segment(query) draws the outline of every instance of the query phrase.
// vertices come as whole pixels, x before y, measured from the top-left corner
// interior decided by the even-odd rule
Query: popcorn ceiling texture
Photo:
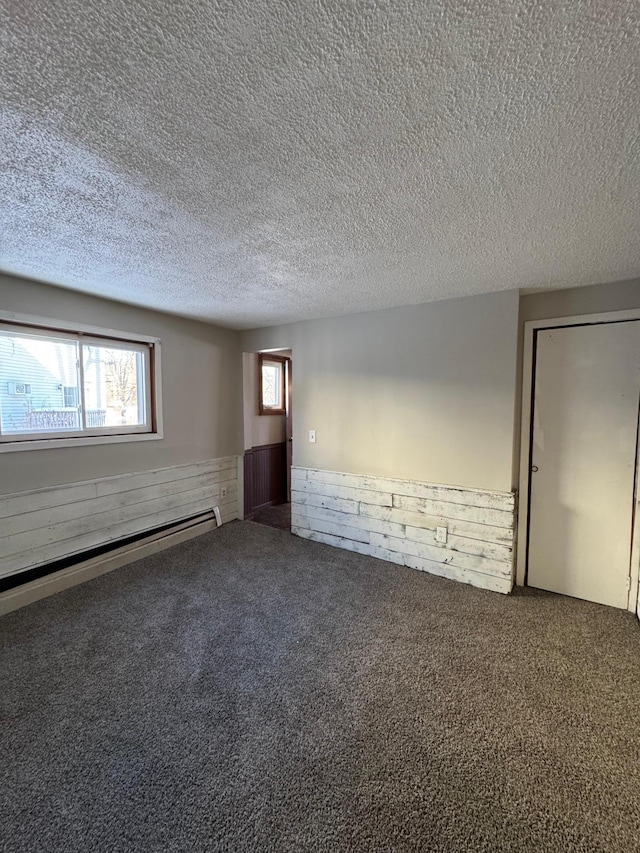
[[[640,7],[636,0],[541,2],[450,0],[446,2],[299,0],[213,2],[209,0],[60,0],[56,3],[10,0],[0,8],[0,268],[95,294],[243,328],[503,289],[570,286],[632,278],[640,274],[640,171],[639,118]]]

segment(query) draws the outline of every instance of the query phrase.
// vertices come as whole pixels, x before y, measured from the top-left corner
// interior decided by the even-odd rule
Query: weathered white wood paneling
[[[295,490],[292,486],[292,504],[303,506],[307,505],[335,510],[343,513],[358,514],[358,510],[359,504],[357,500],[349,500],[345,499],[305,493]]]
[[[446,486],[412,481],[373,477],[310,469],[295,469],[307,471],[307,478],[298,478],[316,484],[330,484],[380,492],[381,488],[390,493],[395,494],[468,505],[471,497],[472,506],[484,507],[509,511],[514,508],[514,497],[513,493],[497,492],[490,492],[453,486]],[[327,492],[317,490],[323,494]]]
[[[118,476],[4,496],[0,500],[0,577],[23,571],[180,520],[219,506],[223,522],[238,518],[237,461],[235,456],[192,464]],[[224,488],[225,498],[220,497]]]
[[[359,528],[370,532],[385,533],[392,536],[403,536],[405,532],[405,525],[394,522],[386,521],[371,517],[360,512],[358,519],[358,524]],[[333,510],[307,505],[306,508],[306,517],[327,521],[331,521],[341,524],[345,523],[344,514]],[[361,511],[364,505],[361,504]]]
[[[292,531],[301,537],[376,557],[488,589],[508,593],[512,587],[515,496],[511,493],[486,491],[443,485],[301,468],[292,468]],[[447,543],[443,544],[436,541],[436,527],[447,527]]]
[[[301,528],[340,537],[353,541],[369,542],[369,532],[365,530],[357,528],[315,518],[309,520],[298,514],[292,514],[292,525]]]
[[[387,493],[347,486],[322,483],[318,484],[312,481],[308,481],[296,479],[294,483],[296,491],[309,493],[315,495],[322,495],[327,497],[342,498],[353,500],[363,501],[371,504],[392,507],[392,492]]]
[[[492,525],[503,528],[508,528],[513,519],[513,512],[492,509],[456,503],[447,503],[443,501],[409,497],[404,495],[393,494],[393,506],[400,509],[432,516],[463,520],[486,525]]]
[[[513,541],[513,530],[509,528],[501,528],[496,526],[479,524],[447,517],[449,533],[484,542],[493,542],[497,544],[503,544],[511,548]],[[397,509],[388,510],[387,508],[361,504],[359,514],[387,521],[392,521],[408,526],[429,529],[435,532],[436,527],[441,525],[443,516],[431,516],[415,512],[408,512]]]

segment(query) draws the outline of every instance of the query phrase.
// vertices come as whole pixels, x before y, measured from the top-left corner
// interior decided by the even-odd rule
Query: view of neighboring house
[[[133,425],[143,422],[145,401],[141,364],[142,354],[132,350],[85,344],[63,338],[25,335],[0,331],[0,416],[3,434],[36,433],[64,430],[75,431],[81,429],[83,399],[87,428]],[[80,365],[80,348],[83,361]]]

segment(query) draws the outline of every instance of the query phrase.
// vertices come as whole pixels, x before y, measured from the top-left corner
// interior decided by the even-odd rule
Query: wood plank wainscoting
[[[284,503],[287,499],[286,492],[287,488],[286,475],[286,442],[272,444],[255,447],[245,451],[244,458],[244,511],[246,519],[257,510],[267,506]]]
[[[140,551],[141,539],[147,544],[162,539],[164,548],[176,541],[174,531],[182,526],[181,539],[215,528],[212,509],[218,505],[223,523],[238,517],[237,456],[231,456],[196,463],[110,477],[0,496],[0,588],[8,591],[0,593],[0,613],[87,579],[78,566],[87,558],[92,566],[91,578],[117,566],[96,570],[96,562],[108,563],[118,547],[118,566],[151,552]],[[27,587],[39,588],[39,595],[29,589],[26,601],[21,591]],[[56,576],[65,574],[76,577],[72,582],[64,582]],[[55,571],[60,562],[71,567]],[[44,575],[50,569],[55,573],[29,580],[35,576]],[[96,550],[104,550],[104,556],[96,557]]]
[[[515,517],[515,495],[510,492],[486,491],[418,482],[293,467],[292,472],[292,532],[301,537],[347,549],[502,593],[510,593],[513,583],[513,556]],[[437,527],[446,529],[446,544],[436,540]]]

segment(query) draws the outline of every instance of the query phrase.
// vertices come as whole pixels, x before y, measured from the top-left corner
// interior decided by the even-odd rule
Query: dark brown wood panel
[[[245,517],[249,516],[258,509],[267,506],[285,502],[287,485],[286,474],[286,442],[255,447],[246,451],[244,455],[244,505]]]

